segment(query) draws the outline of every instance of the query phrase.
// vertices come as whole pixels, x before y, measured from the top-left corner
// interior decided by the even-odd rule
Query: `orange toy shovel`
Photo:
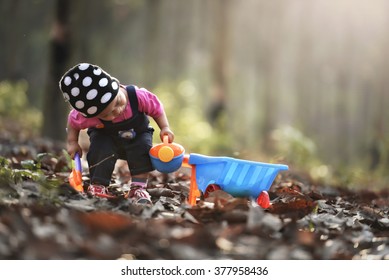
[[[74,159],[74,166],[69,176],[69,183],[76,191],[84,193],[82,178],[82,169],[80,157],[78,153],[76,153]]]

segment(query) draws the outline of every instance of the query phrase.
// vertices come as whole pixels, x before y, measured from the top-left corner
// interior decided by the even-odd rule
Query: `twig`
[[[115,157],[115,154],[113,154],[107,157],[95,164],[89,167],[89,169],[91,169],[99,165],[105,161],[111,158]]]

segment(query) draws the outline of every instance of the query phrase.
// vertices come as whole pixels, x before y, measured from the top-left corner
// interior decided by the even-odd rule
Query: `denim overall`
[[[143,112],[139,112],[138,107],[138,101],[134,86],[127,86],[126,88],[130,104],[133,114],[131,118],[118,123],[114,123],[110,121],[101,120],[104,126],[103,128],[89,128],[88,133],[90,140],[90,146],[87,158],[89,168],[91,184],[100,184],[106,186],[110,184],[112,175],[117,159],[122,159],[127,161],[132,176],[152,171],[154,169],[150,161],[149,152],[152,146],[152,137],[154,129],[149,124],[149,119]]]

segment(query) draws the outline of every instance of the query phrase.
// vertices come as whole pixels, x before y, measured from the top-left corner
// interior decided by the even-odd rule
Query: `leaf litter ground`
[[[298,260],[315,259],[389,259],[389,191],[352,190],[345,188],[317,185],[292,171],[280,173],[269,192],[272,204],[269,209],[264,210],[248,199],[233,197],[222,191],[217,191],[205,200],[201,200],[195,207],[185,203],[189,192],[189,174],[184,168],[173,174],[166,175],[156,172],[152,173],[148,189],[153,201],[153,206],[136,205],[127,199],[110,200],[83,196],[73,192],[66,181],[69,171],[67,160],[59,146],[49,141],[37,140],[20,145],[2,138],[0,148],[1,155],[0,204],[0,259],[207,259],[294,259]]]

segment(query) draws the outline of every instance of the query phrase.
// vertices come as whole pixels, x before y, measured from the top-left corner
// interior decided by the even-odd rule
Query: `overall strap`
[[[128,85],[130,86],[126,86],[126,88],[129,99],[130,105],[134,116],[138,111],[138,99],[136,94],[136,90],[134,86],[132,85]]]
[[[126,85],[126,89],[132,111],[132,117],[123,121],[116,123],[111,122],[113,121],[109,121],[99,120],[104,124],[104,128],[91,128],[87,131],[89,133],[95,130],[103,133],[107,133],[117,135],[119,131],[123,131],[128,130],[132,128],[137,132],[135,133],[141,133],[147,131],[149,126],[149,121],[147,117],[144,112],[139,112],[138,107],[139,107],[138,100],[135,87],[131,85],[127,86]]]

